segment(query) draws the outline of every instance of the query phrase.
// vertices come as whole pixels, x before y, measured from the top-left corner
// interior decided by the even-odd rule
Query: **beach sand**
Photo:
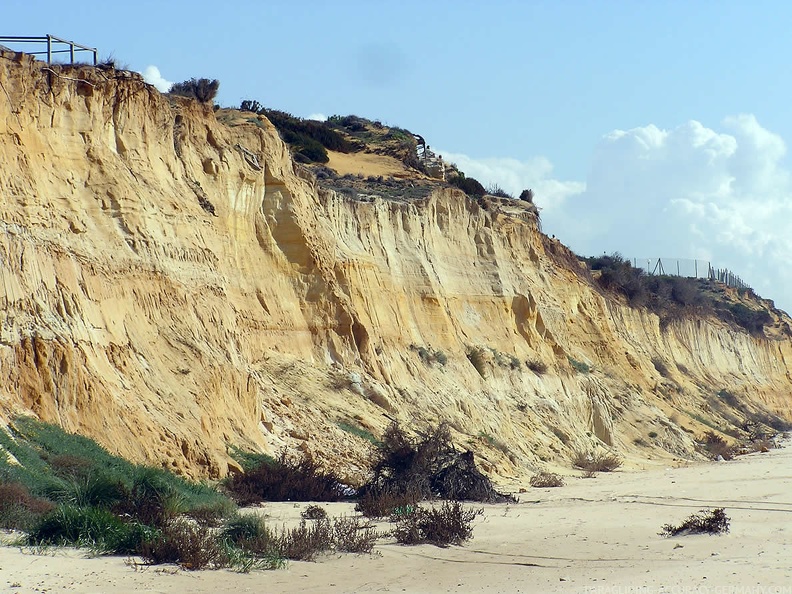
[[[0,591],[24,593],[41,592],[286,592],[584,592],[593,593],[640,592],[792,592],[792,448],[787,447],[719,463],[704,463],[664,470],[622,471],[598,475],[590,479],[568,477],[565,487],[549,489],[526,489],[519,504],[484,505],[484,515],[476,519],[474,538],[463,547],[399,546],[391,539],[380,541],[374,555],[330,555],[313,562],[289,562],[287,569],[240,574],[225,570],[190,572],[170,566],[138,566],[132,560],[116,557],[89,558],[85,552],[71,549],[53,549],[37,554],[14,547],[0,547]],[[664,538],[657,534],[665,523],[677,523],[704,507],[724,507],[731,520],[731,531],[723,536],[695,535]],[[277,523],[296,521],[304,504],[267,504],[260,510]],[[330,515],[352,514],[351,504],[326,504]]]

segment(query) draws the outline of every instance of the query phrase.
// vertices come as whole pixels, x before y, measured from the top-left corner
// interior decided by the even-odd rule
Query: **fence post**
[[[73,42],[69,42],[70,54],[70,64],[74,64],[74,44]]]
[[[47,61],[48,65],[52,65],[51,64],[52,56],[51,58],[52,50],[52,42],[51,35],[47,34]]]

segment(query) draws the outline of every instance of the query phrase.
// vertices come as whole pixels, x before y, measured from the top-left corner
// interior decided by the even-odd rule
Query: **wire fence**
[[[634,258],[630,261],[634,267],[643,269],[648,275],[664,275],[681,276],[695,278],[703,278],[717,281],[732,287],[744,289],[750,288],[750,285],[730,270],[725,268],[714,268],[710,261],[693,259],[665,258]]]
[[[32,48],[33,51],[28,51],[28,49],[18,50],[24,53],[35,56],[46,56],[46,60],[48,64],[52,64],[54,55],[68,53],[69,55],[69,64],[75,64],[75,55],[80,52],[90,52],[92,55],[94,67],[97,63],[97,49],[86,46],[48,34],[48,35],[40,37],[28,36],[0,36],[0,44],[4,44],[8,43],[12,46],[20,46],[26,48]],[[14,47],[6,48],[15,51]]]

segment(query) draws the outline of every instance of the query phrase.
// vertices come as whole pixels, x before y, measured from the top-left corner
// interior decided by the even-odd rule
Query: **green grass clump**
[[[134,554],[139,552],[142,544],[156,533],[154,529],[136,522],[125,523],[117,516],[107,510],[95,507],[80,507],[69,505],[61,505],[41,518],[37,525],[32,528],[27,537],[27,543],[35,546],[50,545],[88,547],[105,553],[122,554]]]
[[[20,463],[12,465],[7,456],[0,459],[0,482],[12,482],[24,485],[32,495],[58,503],[80,507],[97,507],[131,515],[144,523],[158,525],[167,516],[179,513],[194,514],[200,517],[221,517],[230,513],[234,505],[228,498],[209,486],[188,481],[165,470],[137,465],[113,455],[89,438],[67,432],[57,426],[41,422],[29,417],[18,417],[10,424],[8,432],[0,430],[0,445]]]
[[[234,446],[229,447],[231,457],[240,464],[245,472],[252,470],[265,463],[270,464],[275,463],[276,459],[269,455],[261,453],[246,451]]]
[[[578,372],[584,374],[589,374],[591,371],[591,366],[583,362],[578,361],[568,355],[568,360],[571,366]]]
[[[346,432],[361,438],[376,446],[380,443],[379,441],[370,431],[343,421],[336,422],[336,424],[339,428]]]

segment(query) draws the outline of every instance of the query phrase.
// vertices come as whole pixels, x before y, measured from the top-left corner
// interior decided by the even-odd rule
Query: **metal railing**
[[[0,44],[8,43],[13,45],[20,44],[36,44],[44,48],[39,51],[33,51],[19,50],[27,54],[35,56],[46,56],[46,60],[48,64],[52,64],[53,55],[67,53],[69,54],[69,64],[75,64],[75,53],[88,51],[92,53],[94,67],[97,63],[97,49],[86,46],[51,35],[47,35],[42,37],[24,36],[0,36]],[[62,48],[63,45],[69,46],[66,48]]]
[[[689,259],[667,258],[634,258],[630,261],[634,267],[643,269],[649,275],[663,275],[680,276],[696,278],[704,278],[721,282],[729,286],[739,288],[751,288],[748,284],[730,270],[714,268],[709,261]]]

